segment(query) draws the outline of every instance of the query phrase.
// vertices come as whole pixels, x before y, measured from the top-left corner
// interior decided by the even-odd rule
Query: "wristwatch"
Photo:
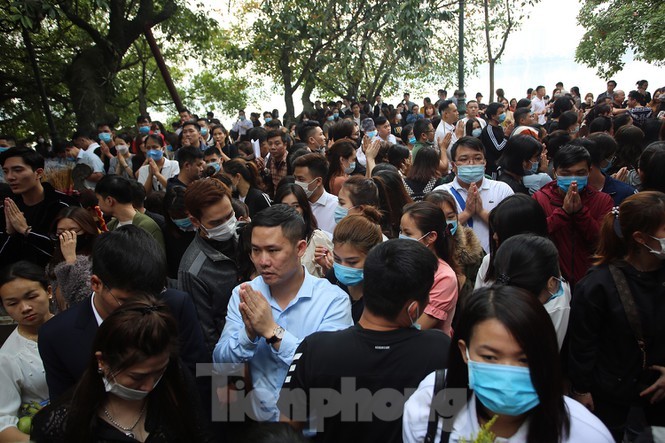
[[[267,343],[272,345],[273,344],[278,342],[282,340],[285,332],[285,329],[278,325],[274,330],[273,332],[273,336],[267,339],[266,340]]]

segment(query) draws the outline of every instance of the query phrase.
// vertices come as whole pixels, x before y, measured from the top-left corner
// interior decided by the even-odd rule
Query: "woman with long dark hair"
[[[456,275],[459,270],[453,252],[453,245],[450,240],[451,234],[443,211],[435,203],[425,202],[416,202],[405,206],[401,221],[401,231],[400,238],[408,238],[421,242],[434,253],[438,261],[438,267],[429,296],[429,303],[418,320],[418,324],[425,329],[439,329],[450,336],[452,323],[455,313],[458,296],[458,284]]]
[[[510,137],[497,162],[499,176],[497,180],[508,184],[515,193],[529,194],[529,190],[524,183],[524,176],[537,174],[539,170],[540,160],[543,147],[534,137],[527,135],[519,135]]]
[[[345,180],[346,181],[354,171],[356,166],[356,147],[350,140],[341,140],[334,143],[328,151],[326,155],[329,163],[329,170],[324,182],[324,188],[329,192],[337,196]]]
[[[37,442],[143,441],[165,442],[211,441],[203,422],[195,385],[188,371],[182,369],[177,348],[177,325],[167,306],[150,296],[120,306],[103,321],[96,333],[87,369],[71,394],[48,406],[34,417],[32,439]]]
[[[601,226],[600,237],[594,265],[575,288],[572,304],[569,331],[570,352],[569,369],[572,396],[593,411],[608,427],[617,441],[622,440],[630,409],[634,406],[642,407],[648,426],[665,426],[665,308],[665,193],[644,191],[627,198],[606,215]]]
[[[551,322],[542,304],[535,297],[516,287],[495,286],[474,292],[462,307],[460,321],[452,340],[458,346],[451,346],[445,380],[445,391],[438,393],[434,406],[432,402],[437,374],[433,372],[421,382],[417,390],[406,402],[403,417],[403,440],[407,443],[423,441],[428,434],[433,441],[458,442],[462,439],[473,441],[481,431],[481,426],[489,426],[489,431],[504,441],[515,443],[557,443],[580,442],[609,443],[613,441],[604,425],[579,403],[564,395],[556,335]],[[430,410],[435,408],[439,412],[447,412],[445,420],[436,415],[436,426],[432,432],[428,433],[428,422]]]
[[[77,206],[71,206],[62,209],[53,222],[52,234],[56,244],[54,255],[47,268],[49,280],[56,298],[58,309],[63,310],[89,296],[91,292],[90,284],[91,270],[91,256],[94,242],[99,233],[95,219],[89,211]]]
[[[301,262],[310,274],[319,277],[324,277],[327,270],[321,267],[316,261],[316,257],[332,250],[333,244],[327,234],[318,228],[318,224],[304,190],[298,185],[291,183],[287,183],[278,187],[275,197],[275,204],[284,204],[292,207],[304,218],[306,229],[306,234],[307,248],[301,260]]]
[[[372,173],[372,180],[380,179],[386,192],[387,209],[385,214],[389,220],[389,233],[384,230],[384,234],[389,238],[394,238],[398,237],[400,230],[400,224],[402,215],[402,211],[405,205],[413,202],[405,190],[404,183],[398,172],[392,165],[388,165],[391,169],[381,169],[377,167]]]
[[[419,150],[404,180],[405,189],[409,196],[414,201],[421,201],[429,193],[438,186],[445,183],[445,179],[441,177],[439,170],[439,153],[432,147],[425,146]]]

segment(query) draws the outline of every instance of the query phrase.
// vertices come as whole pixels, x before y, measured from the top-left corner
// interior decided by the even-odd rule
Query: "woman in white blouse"
[[[4,309],[18,325],[0,349],[0,443],[11,442],[29,441],[29,436],[17,429],[19,410],[22,404],[31,402],[44,403],[48,398],[48,392],[43,365],[37,347],[38,330],[52,315],[49,308],[52,295],[43,268],[25,261],[21,261],[8,266],[0,272],[0,301]]]

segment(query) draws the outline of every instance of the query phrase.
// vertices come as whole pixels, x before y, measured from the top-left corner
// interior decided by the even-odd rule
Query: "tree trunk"
[[[302,95],[301,100],[303,107],[303,112],[307,112],[310,116],[314,111],[314,105],[311,99],[311,95],[315,87],[315,82],[313,78],[308,78],[305,83]],[[285,126],[288,122],[284,122]]]
[[[289,62],[289,48],[283,48],[279,63],[279,64],[282,75],[284,91],[284,97],[286,109],[286,112],[283,117],[284,123],[285,123],[295,118],[295,110],[293,98],[295,91],[292,85],[292,71]]]
[[[85,130],[93,130],[99,121],[114,121],[114,116],[107,112],[106,105],[112,92],[112,81],[116,73],[108,66],[118,66],[118,61],[97,46],[93,46],[84,50],[71,62],[66,71],[66,79],[76,117],[78,128]]]
[[[491,100],[487,103],[492,103],[494,100],[494,92],[495,88],[494,87],[495,65],[495,62],[492,58],[489,61],[489,82],[490,92],[489,96],[490,96],[489,100]]]

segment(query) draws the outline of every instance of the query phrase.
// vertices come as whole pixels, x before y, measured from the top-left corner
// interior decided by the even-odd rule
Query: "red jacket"
[[[533,196],[545,211],[550,239],[555,243],[559,253],[559,259],[562,275],[570,282],[572,286],[582,278],[590,267],[590,257],[594,254],[599,236],[600,226],[605,215],[610,212],[613,206],[613,200],[609,195],[590,189],[588,185],[580,193],[583,208],[576,213],[569,216],[562,208],[564,197],[560,192],[556,181],[552,181],[539,190]]]

